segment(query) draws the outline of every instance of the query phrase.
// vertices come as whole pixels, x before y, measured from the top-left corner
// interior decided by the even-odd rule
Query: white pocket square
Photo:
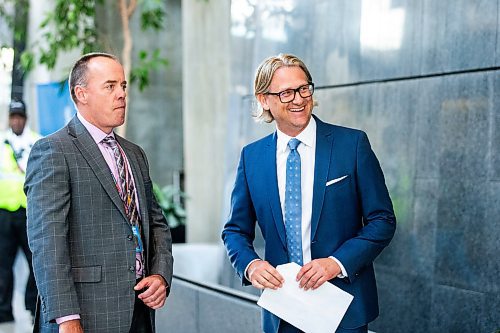
[[[346,175],[341,177],[340,177],[326,182],[326,186],[332,185],[333,184],[339,182],[348,177],[348,175]]]

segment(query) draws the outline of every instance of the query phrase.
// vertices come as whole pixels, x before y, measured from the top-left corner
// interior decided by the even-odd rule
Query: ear
[[[76,86],[75,86],[74,90],[76,98],[80,104],[86,104],[87,102],[87,93],[84,87],[78,85]]]
[[[261,106],[264,110],[270,110],[267,99],[267,95],[263,94],[258,94],[256,97]]]

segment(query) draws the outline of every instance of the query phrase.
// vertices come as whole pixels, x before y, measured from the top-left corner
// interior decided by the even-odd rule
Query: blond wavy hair
[[[279,55],[269,57],[262,62],[258,67],[256,71],[254,83],[254,94],[256,97],[261,94],[267,93],[272,80],[273,76],[277,69],[284,66],[289,67],[296,66],[302,69],[306,75],[309,83],[312,83],[312,77],[308,69],[301,59],[291,54],[280,53]],[[253,114],[253,117],[260,121],[268,123],[272,122],[274,118],[269,109],[265,111],[258,101],[256,104],[256,109]]]

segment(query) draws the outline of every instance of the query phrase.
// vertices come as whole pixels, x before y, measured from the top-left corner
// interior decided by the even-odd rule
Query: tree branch
[[[123,37],[124,43],[122,53],[122,59],[125,75],[127,82],[130,78],[131,68],[131,55],[133,46],[133,42],[130,29],[130,24],[129,20],[130,16],[136,8],[137,2],[136,0],[132,0],[128,6],[126,0],[120,0],[120,10],[121,18],[123,33]],[[125,136],[125,132],[127,120],[127,114],[126,112],[124,124],[118,129],[119,135]]]
[[[135,11],[137,4],[137,0],[131,0],[127,9],[127,14],[129,18],[130,18],[134,11]]]

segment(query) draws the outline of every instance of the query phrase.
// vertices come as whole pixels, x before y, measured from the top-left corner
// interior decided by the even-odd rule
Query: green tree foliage
[[[94,26],[95,7],[97,3],[102,3],[102,0],[58,0],[55,4],[55,8],[53,12],[48,12],[40,27],[43,32],[40,44],[37,40],[31,47],[32,51],[26,51],[22,58],[22,63],[27,71],[32,70],[28,65],[38,63],[46,65],[48,69],[54,69],[60,52],[69,51],[80,47],[85,54],[98,48],[97,32]],[[37,61],[32,61],[35,57],[35,51],[38,56]],[[32,60],[27,63],[26,59]]]
[[[15,17],[14,13],[15,9],[24,11],[23,13],[19,13],[18,17],[26,17],[26,13],[29,9],[29,0],[0,0],[0,19],[5,22],[7,26],[14,34],[14,41],[9,41],[9,44],[2,40],[0,47],[12,46],[12,42],[23,40],[26,39],[26,29],[16,29],[16,23]],[[20,26],[26,25],[26,22],[19,21],[17,24]]]
[[[133,67],[130,74],[130,78],[131,82],[138,82],[140,92],[149,85],[149,74],[152,69],[158,69],[159,67],[168,65],[168,60],[160,56],[160,51],[161,50],[157,49],[150,53],[151,57],[148,59],[149,53],[143,50],[139,51],[139,63]]]
[[[186,194],[177,188],[172,185],[168,185],[162,188],[160,188],[157,184],[153,183],[153,192],[158,203],[161,208],[163,213],[167,220],[170,228],[174,228],[181,225],[185,225],[186,219],[186,212],[184,208],[183,201],[186,197]]]
[[[104,49],[99,40],[99,35],[94,22],[96,11],[99,5],[105,5],[104,0],[54,0],[54,10],[47,13],[40,27],[41,37],[31,45],[21,56],[21,64],[25,71],[29,72],[38,64],[44,65],[49,69],[53,69],[57,63],[60,53],[78,49],[85,53]],[[168,64],[168,59],[161,57],[159,48],[151,51],[138,50],[138,63],[130,69],[130,82],[137,82],[141,91],[149,84],[149,76],[150,72]],[[129,12],[129,16],[134,13],[136,4],[140,13],[141,27],[143,31],[151,30],[156,31],[163,29],[165,14],[161,0],[132,0],[128,2],[134,4]],[[14,17],[8,10],[15,2],[23,1],[29,3],[29,0],[0,0],[0,17],[6,20],[9,27],[13,27]],[[108,0],[106,4],[115,5],[119,8],[120,2],[125,3],[127,1],[115,0]],[[26,38],[26,36],[17,36],[17,38]]]

